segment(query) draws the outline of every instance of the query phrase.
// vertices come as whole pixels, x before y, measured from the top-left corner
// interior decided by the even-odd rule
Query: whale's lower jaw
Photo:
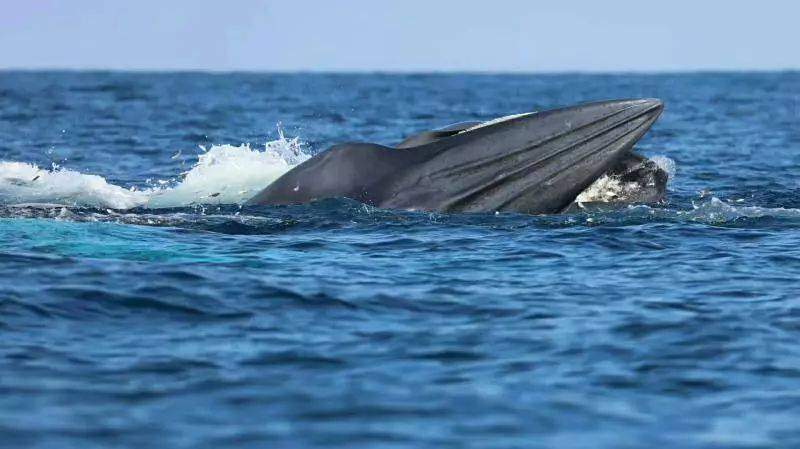
[[[453,212],[488,212],[503,211],[536,214],[557,213],[563,210],[594,182],[629,157],[634,144],[646,133],[663,110],[659,100],[620,100],[594,103],[518,116],[460,131],[456,128],[436,131],[420,138],[411,138],[394,148],[371,144],[348,144],[338,145],[304,162],[271,184],[251,200],[249,204],[270,205],[303,203],[326,198],[345,197],[383,208]]]

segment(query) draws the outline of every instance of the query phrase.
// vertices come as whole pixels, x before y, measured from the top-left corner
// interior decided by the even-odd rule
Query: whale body
[[[646,133],[662,112],[664,104],[656,98],[597,102],[534,113],[521,114],[487,122],[467,122],[411,136],[393,147],[369,143],[349,143],[336,145],[303,162],[266,187],[247,203],[254,205],[281,205],[305,203],[328,198],[347,198],[381,208],[450,212],[515,212],[531,214],[559,213],[569,208],[579,194],[605,174],[642,184],[635,202],[655,202],[663,197],[667,174],[650,161],[632,152],[635,143]]]

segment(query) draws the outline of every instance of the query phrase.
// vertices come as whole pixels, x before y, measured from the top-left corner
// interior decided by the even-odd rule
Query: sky
[[[787,0],[733,1],[711,0],[607,0],[603,1],[445,0],[145,0],[123,1],[79,0],[4,0],[0,17],[0,68],[43,69],[199,70],[224,71],[371,71],[582,72],[800,69],[800,2]]]

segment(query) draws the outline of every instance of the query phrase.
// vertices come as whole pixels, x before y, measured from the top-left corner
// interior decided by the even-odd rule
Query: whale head
[[[388,191],[393,193],[384,199],[383,207],[467,212],[510,211],[529,213],[557,213],[571,203],[579,193],[616,164],[651,127],[663,110],[662,102],[655,99],[598,102],[542,112],[518,115],[507,119],[474,126],[461,132],[409,150],[428,153],[428,158],[396,178]]]

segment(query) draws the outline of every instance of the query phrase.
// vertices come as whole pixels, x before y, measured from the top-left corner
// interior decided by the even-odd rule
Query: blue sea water
[[[393,448],[629,447],[746,448],[800,447],[800,73],[708,73],[659,75],[267,74],[0,72],[0,387],[0,446],[14,448],[182,447]],[[237,204],[267,170],[284,170],[298,158],[342,141],[396,142],[417,130],[594,100],[653,96],[665,100],[665,113],[638,147],[642,153],[675,162],[666,204],[553,216],[424,213],[379,210],[346,200],[328,200],[302,207],[242,207]],[[147,201],[158,195],[167,198],[159,206]]]

